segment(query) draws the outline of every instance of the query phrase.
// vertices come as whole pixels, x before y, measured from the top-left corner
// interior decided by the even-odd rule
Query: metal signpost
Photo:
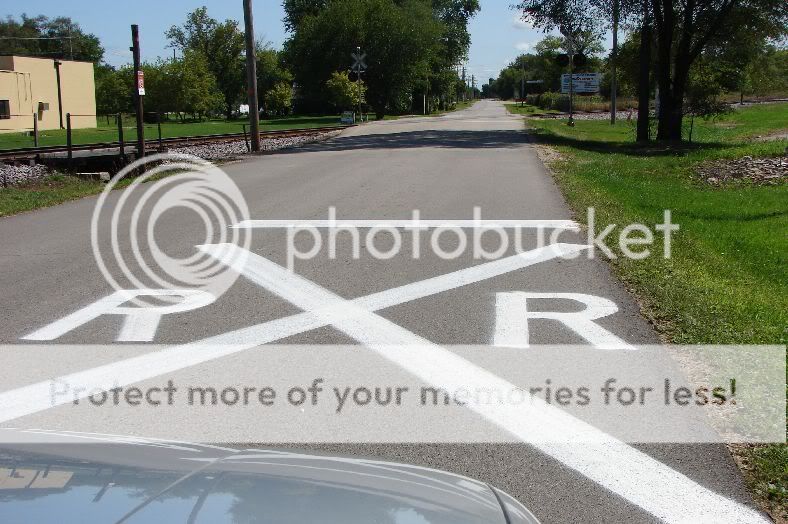
[[[367,65],[365,61],[366,57],[366,54],[361,52],[361,47],[357,46],[355,53],[351,53],[351,57],[353,58],[354,62],[352,69],[356,74],[357,78],[358,96],[358,116],[360,122],[362,118],[362,97],[361,78],[361,74],[367,69]]]
[[[575,44],[572,36],[569,31],[562,27],[560,30],[563,35],[566,39],[569,46],[568,60],[569,62],[569,118],[567,125],[571,127],[575,125],[573,117],[573,99],[574,95],[573,76],[573,68]]]
[[[131,25],[132,37],[132,46],[130,49],[133,54],[133,60],[136,84],[135,94],[134,98],[135,102],[136,116],[138,158],[143,158],[145,154],[144,145],[143,103],[143,96],[145,95],[144,82],[144,74],[141,69],[141,64],[139,38],[139,29],[137,24]]]
[[[521,107],[524,107],[525,97],[525,66],[524,61],[521,61],[521,88],[520,93],[521,103]]]

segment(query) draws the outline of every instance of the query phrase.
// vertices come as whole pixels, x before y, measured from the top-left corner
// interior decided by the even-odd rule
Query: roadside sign
[[[354,124],[355,122],[355,113],[351,111],[344,111],[341,116],[341,123],[344,124]]]
[[[144,72],[140,70],[140,71],[137,72],[136,79],[136,83],[138,95],[143,96],[145,95],[144,76]]]
[[[572,75],[573,89],[574,93],[598,93],[600,89],[601,73],[576,73]],[[569,74],[563,74],[561,78],[561,92],[568,94],[569,92]]]

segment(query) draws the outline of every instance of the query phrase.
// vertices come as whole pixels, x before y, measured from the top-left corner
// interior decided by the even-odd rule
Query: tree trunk
[[[638,102],[637,142],[645,142],[649,140],[649,119],[650,85],[651,49],[652,32],[650,20],[648,15],[649,5],[648,0],[644,0],[644,18],[640,36],[639,65]]]
[[[684,98],[688,77],[687,57],[677,56],[672,82],[669,75],[660,74],[660,110],[657,139],[661,141],[682,141],[682,133]]]

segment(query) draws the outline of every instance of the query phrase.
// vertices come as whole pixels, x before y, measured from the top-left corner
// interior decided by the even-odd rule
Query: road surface
[[[520,118],[509,116],[500,102],[483,101],[466,110],[434,118],[407,118],[358,126],[325,143],[226,164],[222,167],[240,189],[253,220],[326,219],[332,207],[339,218],[374,220],[410,219],[414,209],[426,220],[470,220],[478,207],[486,220],[573,220],[559,191],[529,143]],[[632,446],[662,464],[661,475],[618,479],[615,470],[630,465],[613,463],[609,480],[599,468],[592,472],[527,443],[457,443],[333,444],[306,446],[334,452],[365,455],[435,467],[474,477],[502,488],[526,503],[543,522],[627,522],[680,521],[697,503],[700,513],[713,522],[717,495],[735,502],[727,516],[740,512],[741,520],[753,520],[752,505],[734,464],[722,444],[653,444]],[[0,341],[9,344],[33,344],[21,339],[114,292],[98,269],[91,250],[90,221],[97,198],[88,198],[47,209],[0,219],[0,290],[2,315]],[[495,299],[501,292],[580,293],[606,298],[619,306],[616,313],[597,320],[601,327],[630,344],[656,344],[660,341],[633,299],[602,260],[582,257],[572,260],[555,259],[382,309],[376,314],[417,337],[441,345],[490,345],[496,336]],[[416,261],[406,252],[387,260],[353,259],[347,244],[341,245],[335,261],[322,255],[296,264],[297,274],[345,299],[363,297],[466,268],[477,263],[465,254],[453,261],[427,255]],[[216,302],[190,312],[162,317],[152,341],[158,344],[184,344],[296,314],[300,311],[298,297],[275,296],[242,277]],[[195,216],[175,213],[156,228],[157,240],[174,254],[190,254],[206,240]],[[59,344],[112,344],[117,338],[121,319],[105,314],[50,341]],[[285,344],[354,344],[365,336],[351,329],[323,326],[276,340]],[[281,230],[252,230],[252,251],[279,265],[288,262]],[[584,338],[559,323],[537,323],[530,335],[531,344],[582,344]],[[42,370],[54,362],[71,372],[139,354],[129,349],[102,355],[94,362],[75,362],[57,349],[41,360]],[[245,372],[233,355],[199,364],[202,378]],[[4,425],[46,424],[46,416],[32,409],[21,418],[3,419]],[[584,242],[582,234],[569,231],[561,239],[566,242]],[[560,310],[568,305],[547,299],[543,307]],[[665,479],[678,483],[676,491],[662,490]],[[6,373],[10,385],[16,387],[27,383]],[[642,495],[653,490],[653,501]]]

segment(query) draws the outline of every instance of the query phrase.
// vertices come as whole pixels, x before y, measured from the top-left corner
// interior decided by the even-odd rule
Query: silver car
[[[41,432],[28,444],[5,444],[0,447],[0,523],[71,523],[142,522],[231,523],[432,524],[530,524],[538,522],[528,509],[506,493],[480,481],[435,469],[362,458],[331,456],[277,449],[238,449],[98,435],[70,434],[65,444],[61,433],[56,440],[51,432]]]

